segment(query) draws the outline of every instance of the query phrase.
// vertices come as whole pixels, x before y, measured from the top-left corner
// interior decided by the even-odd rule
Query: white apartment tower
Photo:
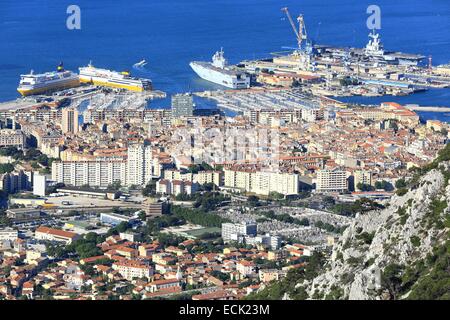
[[[143,143],[137,143],[128,145],[127,175],[127,185],[135,185],[144,186],[152,179],[153,171],[152,150],[150,145]]]

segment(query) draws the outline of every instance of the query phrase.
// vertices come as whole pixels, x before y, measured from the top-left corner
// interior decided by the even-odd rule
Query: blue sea
[[[63,60],[67,69],[76,70],[91,60],[95,66],[121,70],[131,70],[136,76],[151,77],[156,88],[171,93],[218,88],[197,78],[188,65],[191,60],[209,60],[214,52],[222,46],[231,64],[245,59],[269,57],[271,52],[281,51],[284,46],[295,46],[295,38],[286,18],[279,8],[287,5],[293,15],[304,13],[309,35],[316,43],[361,47],[367,43],[369,31],[366,26],[368,6],[374,4],[380,6],[382,15],[381,35],[386,49],[427,55],[432,55],[434,65],[450,62],[450,1],[446,0],[301,0],[134,0],[130,1],[116,0],[0,0],[0,102],[18,97],[16,89],[20,74],[28,72],[32,69],[39,72],[52,70]],[[430,105],[450,106],[450,90],[432,90],[425,93],[407,97],[386,97],[381,100]],[[66,28],[67,6],[77,4],[81,9],[81,30],[70,30]],[[449,114],[423,113],[423,118],[437,118],[450,121]],[[149,62],[145,70],[133,70],[132,65],[144,58]],[[169,106],[169,100],[163,100],[155,105]],[[368,103],[376,103],[377,99],[363,99]]]

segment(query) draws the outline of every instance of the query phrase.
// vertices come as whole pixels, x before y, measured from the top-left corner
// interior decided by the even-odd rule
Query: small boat
[[[147,61],[144,59],[139,62],[135,64],[134,63],[134,67],[145,67],[143,66],[147,65]]]

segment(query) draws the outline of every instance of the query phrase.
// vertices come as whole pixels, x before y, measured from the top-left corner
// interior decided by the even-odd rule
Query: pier
[[[416,106],[406,105],[405,107],[413,111],[428,112],[445,113],[449,112],[450,114],[450,107],[429,106]]]

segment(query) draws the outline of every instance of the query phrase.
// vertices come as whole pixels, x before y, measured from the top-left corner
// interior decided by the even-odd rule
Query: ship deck
[[[226,69],[222,69],[214,66],[210,63],[209,62],[193,61],[192,64],[196,64],[204,68],[210,69],[230,76],[237,76],[244,73],[244,72],[239,71],[230,69],[230,67],[226,67]]]

